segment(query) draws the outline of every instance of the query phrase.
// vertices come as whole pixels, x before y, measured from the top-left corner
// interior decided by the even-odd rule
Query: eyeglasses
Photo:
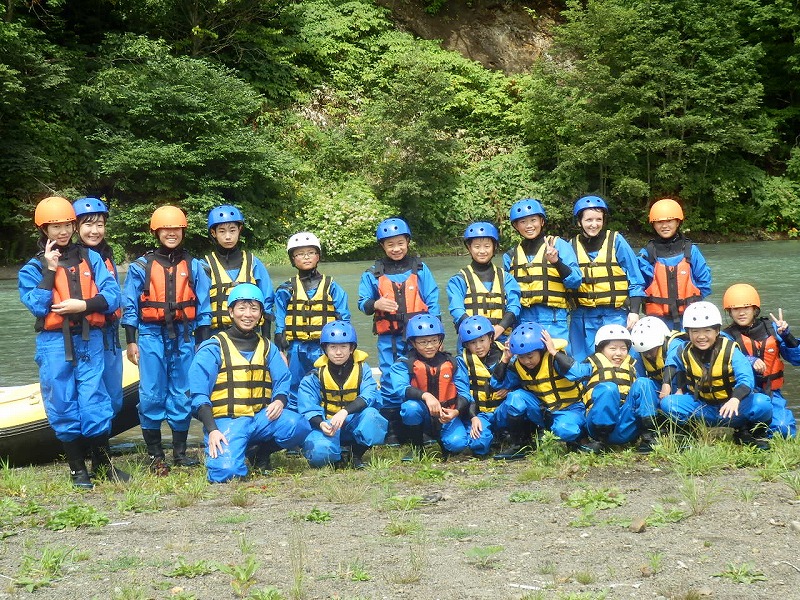
[[[414,339],[413,344],[424,348],[435,347],[437,346],[442,342],[438,339]]]
[[[302,252],[297,252],[293,254],[293,258],[304,258],[302,259],[310,258],[319,254],[315,251],[300,251]]]

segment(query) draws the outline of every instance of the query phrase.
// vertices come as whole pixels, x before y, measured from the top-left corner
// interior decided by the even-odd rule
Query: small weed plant
[[[766,576],[761,572],[756,570],[755,566],[749,563],[736,564],[734,563],[729,563],[724,571],[714,575],[714,577],[726,578],[736,583],[749,584],[761,581],[766,581]]]
[[[575,508],[581,508],[595,510],[602,510],[620,506],[624,504],[625,500],[625,496],[618,490],[614,488],[602,488],[600,489],[589,488],[576,491],[569,495],[565,502],[569,506]]]
[[[244,564],[238,564],[220,565],[219,570],[227,574],[231,577],[230,585],[234,592],[238,597],[243,598],[248,595],[250,590],[255,583],[255,574],[260,566],[252,555],[245,556]]]
[[[476,546],[471,548],[466,551],[466,555],[468,562],[482,569],[490,569],[495,567],[499,559],[499,554],[504,551],[504,547],[500,545],[493,545],[489,546]]]
[[[305,515],[304,520],[309,522],[316,523],[325,523],[331,521],[332,517],[330,512],[325,511],[318,508],[319,507],[314,507],[309,513]]]
[[[177,565],[170,571],[165,574],[169,577],[176,577],[193,578],[206,575],[219,570],[219,566],[207,562],[203,560],[192,563],[187,563],[185,557],[179,557]]]
[[[90,527],[101,527],[106,525],[111,521],[108,517],[98,511],[95,507],[83,504],[72,504],[52,514],[46,519],[46,528],[56,531],[69,528]]]
[[[546,493],[538,491],[515,491],[510,494],[509,501],[513,503],[522,503],[531,502],[546,503],[550,500]]]
[[[44,546],[38,555],[25,553],[22,558],[22,563],[14,580],[15,585],[31,592],[44,587],[48,587],[62,575],[65,563],[69,560],[73,552],[72,548]]]

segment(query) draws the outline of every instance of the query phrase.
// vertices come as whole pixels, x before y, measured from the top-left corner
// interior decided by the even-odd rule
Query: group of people
[[[122,325],[127,359],[140,367],[138,415],[153,474],[170,473],[160,433],[165,420],[172,433],[172,466],[191,466],[199,462],[187,453],[187,435],[192,415],[202,422],[208,481],[221,482],[270,469],[273,452],[300,448],[311,466],[349,463],[363,469],[365,452],[376,444],[411,444],[407,461],[422,453],[425,442],[438,443],[444,456],[465,451],[509,461],[525,457],[547,429],[575,451],[600,452],[613,445],[637,443],[641,452],[651,451],[663,421],[685,424],[694,419],[733,428],[736,442],[767,449],[771,435],[795,436],[795,420],[782,395],[783,360],[800,365],[800,345],[781,314],[761,317],[759,293],[747,283],[729,287],[722,302],[733,323],[723,330],[720,309],[703,299],[711,293],[711,273],[699,249],[679,231],[684,217],[680,203],[668,198],[653,203],[649,216],[656,235],[637,255],[620,232],[608,230],[608,204],[599,196],[584,196],[575,202],[573,214],[579,232],[570,242],[546,233],[546,212],[538,199],[522,199],[511,206],[509,218],[521,240],[503,256],[503,267],[493,264],[501,238],[492,222],[469,224],[463,238],[472,261],[447,282],[448,307],[457,333],[457,353],[445,351],[438,287],[428,267],[410,251],[411,231],[405,220],[390,217],[379,224],[375,235],[383,255],[361,276],[357,309],[373,318],[380,375],[377,381],[352,326],[347,294],[331,277],[318,272],[322,246],[315,234],[302,231],[288,238],[287,253],[298,274],[274,289],[265,265],[241,244],[245,216],[231,204],[215,207],[208,213],[208,231],[214,247],[203,259],[193,257],[182,247],[188,220],[177,206],[162,206],[153,212],[149,226],[159,246],[130,263],[123,287],[104,235],[109,210],[101,199],[48,197],[37,205],[34,220],[41,233],[40,252],[19,271],[19,296],[37,319],[36,358],[47,417],[63,446],[75,487],[90,488],[98,476],[125,482],[130,476],[112,464],[108,448],[112,420],[122,403]]]

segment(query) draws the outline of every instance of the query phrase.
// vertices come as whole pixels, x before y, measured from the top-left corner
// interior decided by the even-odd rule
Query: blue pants
[[[582,361],[596,351],[594,342],[597,331],[604,325],[615,324],[626,326],[628,312],[624,309],[619,309],[612,307],[588,307],[578,306],[570,314],[569,336],[570,354],[578,362]]]
[[[784,437],[795,437],[797,434],[796,420],[794,415],[791,410],[787,408],[787,403],[780,390],[775,390],[772,394],[772,403],[773,415],[769,430],[770,438],[774,435],[780,435]]]
[[[522,389],[510,391],[504,404],[509,404],[509,413],[513,416],[524,416],[537,427],[543,429],[548,429],[560,439],[566,442],[572,442],[581,438],[585,429],[585,405],[579,401],[561,410],[551,411],[530,391]]]
[[[489,453],[494,437],[494,432],[506,426],[507,414],[503,403],[490,413],[481,412],[476,416],[482,421],[482,430],[480,436],[474,440],[470,435],[468,441],[468,446],[474,455],[479,456],[483,456]],[[468,434],[471,427],[471,425],[468,429]]]
[[[268,420],[265,407],[253,417],[223,418],[215,418],[216,424],[228,441],[228,446],[223,446],[223,452],[212,460],[208,453],[208,432],[204,430],[205,460],[208,481],[212,483],[223,483],[235,477],[244,477],[249,473],[245,458],[247,448],[252,444],[273,441],[283,448],[292,448],[301,444],[311,430],[307,420],[297,413],[285,408],[277,420],[272,421]]]
[[[409,400],[402,403],[400,410],[403,423],[409,426],[423,426],[423,430],[433,437],[440,440],[445,450],[454,453],[461,452],[469,446],[469,428],[459,416],[446,424],[433,423],[427,405],[423,402],[415,400]]]
[[[653,418],[656,412],[657,394],[654,382],[645,378],[634,380],[624,404],[621,399],[618,386],[611,382],[603,382],[592,388],[591,405],[586,416],[588,434],[595,439],[605,438],[604,441],[610,444],[626,444],[638,438],[641,432],[641,422]]]
[[[518,323],[531,322],[535,322],[542,326],[553,338],[569,340],[568,311],[562,308],[554,308],[543,305],[534,305],[529,307],[522,307],[518,321]],[[571,351],[568,347],[566,352],[570,353]]]
[[[402,336],[395,336],[387,334],[378,335],[376,344],[377,348],[380,372],[382,377],[389,372],[389,370],[396,360],[407,353],[410,347]]]
[[[58,439],[63,442],[69,442],[81,437],[93,437],[109,434],[113,415],[111,402],[103,382],[103,348],[102,333],[100,329],[91,329],[88,342],[81,339],[81,335],[72,335],[75,363],[66,360],[63,336],[61,332],[44,331],[37,334],[35,360],[39,368],[40,388],[47,418]]]
[[[289,343],[289,348],[287,354],[288,364],[291,376],[291,385],[289,397],[289,404],[286,406],[292,410],[297,410],[296,395],[302,378],[310,371],[314,368],[314,363],[323,353],[321,346],[317,340],[299,341],[301,340],[294,340]]]
[[[166,327],[146,325],[140,327],[138,336],[140,381],[139,386],[139,415],[142,429],[160,429],[162,421],[166,420],[173,431],[188,431],[191,419],[191,400],[188,394],[188,372],[195,350],[193,336],[189,335],[188,341],[184,341],[183,324],[176,324],[176,338],[170,340]]]
[[[660,405],[663,412],[671,419],[680,424],[685,424],[692,420],[700,420],[710,426],[725,426],[737,429],[751,429],[758,425],[769,426],[773,419],[772,403],[769,397],[760,393],[751,393],[740,402],[738,415],[730,419],[723,419],[719,413],[720,404],[710,404],[696,399],[690,394],[675,394],[669,395],[662,399]]]
[[[120,346],[119,339],[119,332],[116,324],[107,327],[103,330],[104,346],[104,363],[103,380],[108,394],[111,400],[112,408],[114,415],[118,414],[122,407],[123,403],[123,388],[122,384],[123,376],[123,352]]]
[[[341,461],[341,446],[355,443],[363,446],[370,447],[384,442],[388,423],[376,408],[368,407],[360,412],[348,415],[342,428],[330,437],[318,430],[312,430],[303,444],[303,453],[312,467],[319,467]]]

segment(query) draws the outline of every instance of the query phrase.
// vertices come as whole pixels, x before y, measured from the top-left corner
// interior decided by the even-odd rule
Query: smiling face
[[[352,355],[354,348],[353,344],[347,343],[327,343],[325,346],[324,351],[329,361],[333,364],[337,366],[343,365],[350,357]]]
[[[610,340],[602,348],[601,352],[614,366],[618,367],[622,364],[629,352],[626,342],[622,340]]]
[[[492,260],[495,250],[495,244],[493,238],[475,238],[470,240],[467,248],[473,260],[479,264],[487,264]]]
[[[524,239],[535,239],[541,234],[544,224],[544,219],[539,215],[531,215],[516,220],[511,224],[520,234]]]
[[[313,246],[304,246],[292,249],[292,261],[295,267],[299,270],[308,271],[316,267],[320,259],[319,251]]]
[[[752,325],[757,315],[758,308],[754,306],[748,306],[744,307],[738,307],[729,309],[729,313],[734,322],[739,326],[744,328],[749,327]]]
[[[596,209],[585,209],[580,214],[580,218],[579,223],[582,230],[587,237],[592,238],[597,236],[602,231],[604,224],[604,211]]]
[[[105,217],[100,214],[95,214],[79,219],[78,234],[81,241],[86,247],[94,247],[98,245],[104,240],[105,234]]]
[[[394,261],[402,260],[407,255],[409,247],[409,241],[407,235],[398,235],[384,239],[380,243],[387,257]]]
[[[670,239],[675,236],[681,223],[680,219],[671,219],[667,220],[662,220],[653,222],[652,225],[657,234],[663,239]]]
[[[58,246],[67,246],[69,243],[75,230],[75,226],[74,222],[65,222],[63,223],[53,223],[47,224],[44,228],[44,232],[49,241],[55,241]]]
[[[157,238],[162,245],[168,249],[175,249],[183,242],[184,232],[183,228],[177,227],[170,227],[168,228],[159,228],[157,231]]]
[[[230,249],[236,246],[238,242],[242,228],[242,224],[235,222],[218,224],[210,230],[212,236],[223,249]]]
[[[719,334],[718,328],[710,327],[705,327],[701,328],[686,328],[686,331],[689,337],[690,342],[693,346],[702,351],[707,350],[713,346]]]
[[[241,330],[247,332],[254,330],[257,326],[261,318],[263,310],[261,304],[254,300],[240,300],[235,302],[233,306],[228,308],[229,314],[235,325]]]
[[[430,336],[423,336],[412,338],[411,343],[419,355],[426,360],[434,357],[440,349],[443,340],[443,336],[435,335]]]
[[[488,354],[490,350],[493,338],[492,334],[485,334],[485,335],[465,343],[464,345],[469,352],[477,356],[481,359],[485,358]]]

